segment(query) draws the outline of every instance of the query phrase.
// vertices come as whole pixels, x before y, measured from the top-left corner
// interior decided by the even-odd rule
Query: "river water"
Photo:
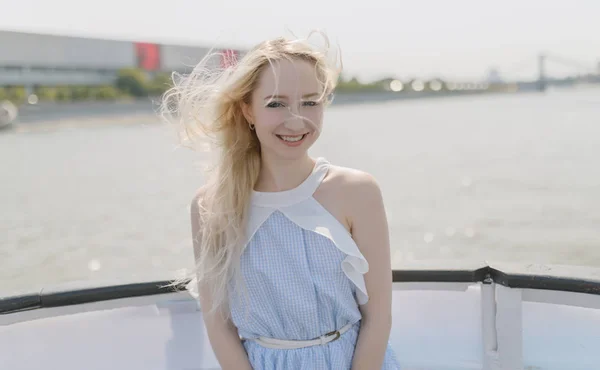
[[[600,266],[600,88],[525,94],[448,98],[334,106],[327,111],[324,132],[310,154],[326,157],[335,164],[362,169],[376,175],[383,191],[389,219],[394,267],[418,260],[448,260],[458,264],[470,261],[495,261]],[[180,147],[174,131],[153,119],[143,118],[119,124],[112,115],[102,124],[56,127],[33,124],[16,130],[0,132],[0,296],[67,282],[114,283],[171,278],[179,269],[192,267],[192,256],[188,207],[192,196],[203,180],[199,171],[206,155]]]

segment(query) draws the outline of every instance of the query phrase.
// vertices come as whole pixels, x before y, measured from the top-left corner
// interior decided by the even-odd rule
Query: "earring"
[[[255,125],[252,123],[250,123],[249,126],[250,130],[255,130]]]

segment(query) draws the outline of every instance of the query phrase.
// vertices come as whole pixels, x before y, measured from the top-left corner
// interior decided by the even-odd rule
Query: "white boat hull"
[[[14,104],[7,100],[3,101],[0,101],[0,129],[10,126],[14,121],[17,117],[18,113],[18,109]]]
[[[396,280],[422,280],[395,282],[393,296],[393,327],[390,340],[404,369],[451,370],[484,369],[595,370],[600,367],[600,285],[593,281],[568,280],[589,292],[579,293],[572,287],[568,291],[534,288],[511,288],[494,281],[503,278],[471,279],[457,274],[447,277],[437,272],[422,272],[420,279],[402,278],[403,271],[395,272]],[[219,369],[206,335],[197,302],[184,292],[160,294],[69,304],[94,297],[65,292],[56,294],[48,293],[48,305],[57,307],[23,309],[33,304],[26,298],[0,301],[0,353],[0,369],[19,369],[101,370],[109,369],[146,370],[157,369],[182,370]],[[521,281],[527,282],[528,274]]]

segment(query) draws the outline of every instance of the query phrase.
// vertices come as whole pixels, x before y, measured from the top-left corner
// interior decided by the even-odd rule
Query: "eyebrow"
[[[275,99],[288,99],[288,97],[284,95],[269,95],[265,97],[264,100]],[[303,100],[304,99],[313,97],[321,95],[318,93],[310,93],[302,96]]]

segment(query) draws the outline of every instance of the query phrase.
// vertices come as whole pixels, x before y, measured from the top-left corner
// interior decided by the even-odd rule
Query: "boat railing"
[[[478,308],[473,309],[471,304],[472,315],[480,314],[474,320],[480,320],[481,336],[483,369],[523,369],[525,342],[528,322],[524,322],[524,314],[531,315],[531,309],[525,306],[530,303],[569,306],[600,310],[600,268],[568,266],[497,264],[459,266],[453,267],[448,264],[425,262],[417,266],[413,264],[393,271],[393,290],[398,291],[420,291],[424,293],[437,291],[456,292],[476,290]],[[198,304],[188,293],[169,286],[170,281],[153,281],[139,283],[72,288],[43,289],[36,293],[0,298],[0,326],[55,315],[63,315],[69,312],[80,312],[83,304],[94,303],[88,310],[117,306],[120,299],[128,299],[130,304],[157,304],[157,295],[166,295],[165,301],[159,305],[192,309],[191,304]],[[556,318],[561,314],[553,309]],[[538,314],[544,310],[535,309]]]

